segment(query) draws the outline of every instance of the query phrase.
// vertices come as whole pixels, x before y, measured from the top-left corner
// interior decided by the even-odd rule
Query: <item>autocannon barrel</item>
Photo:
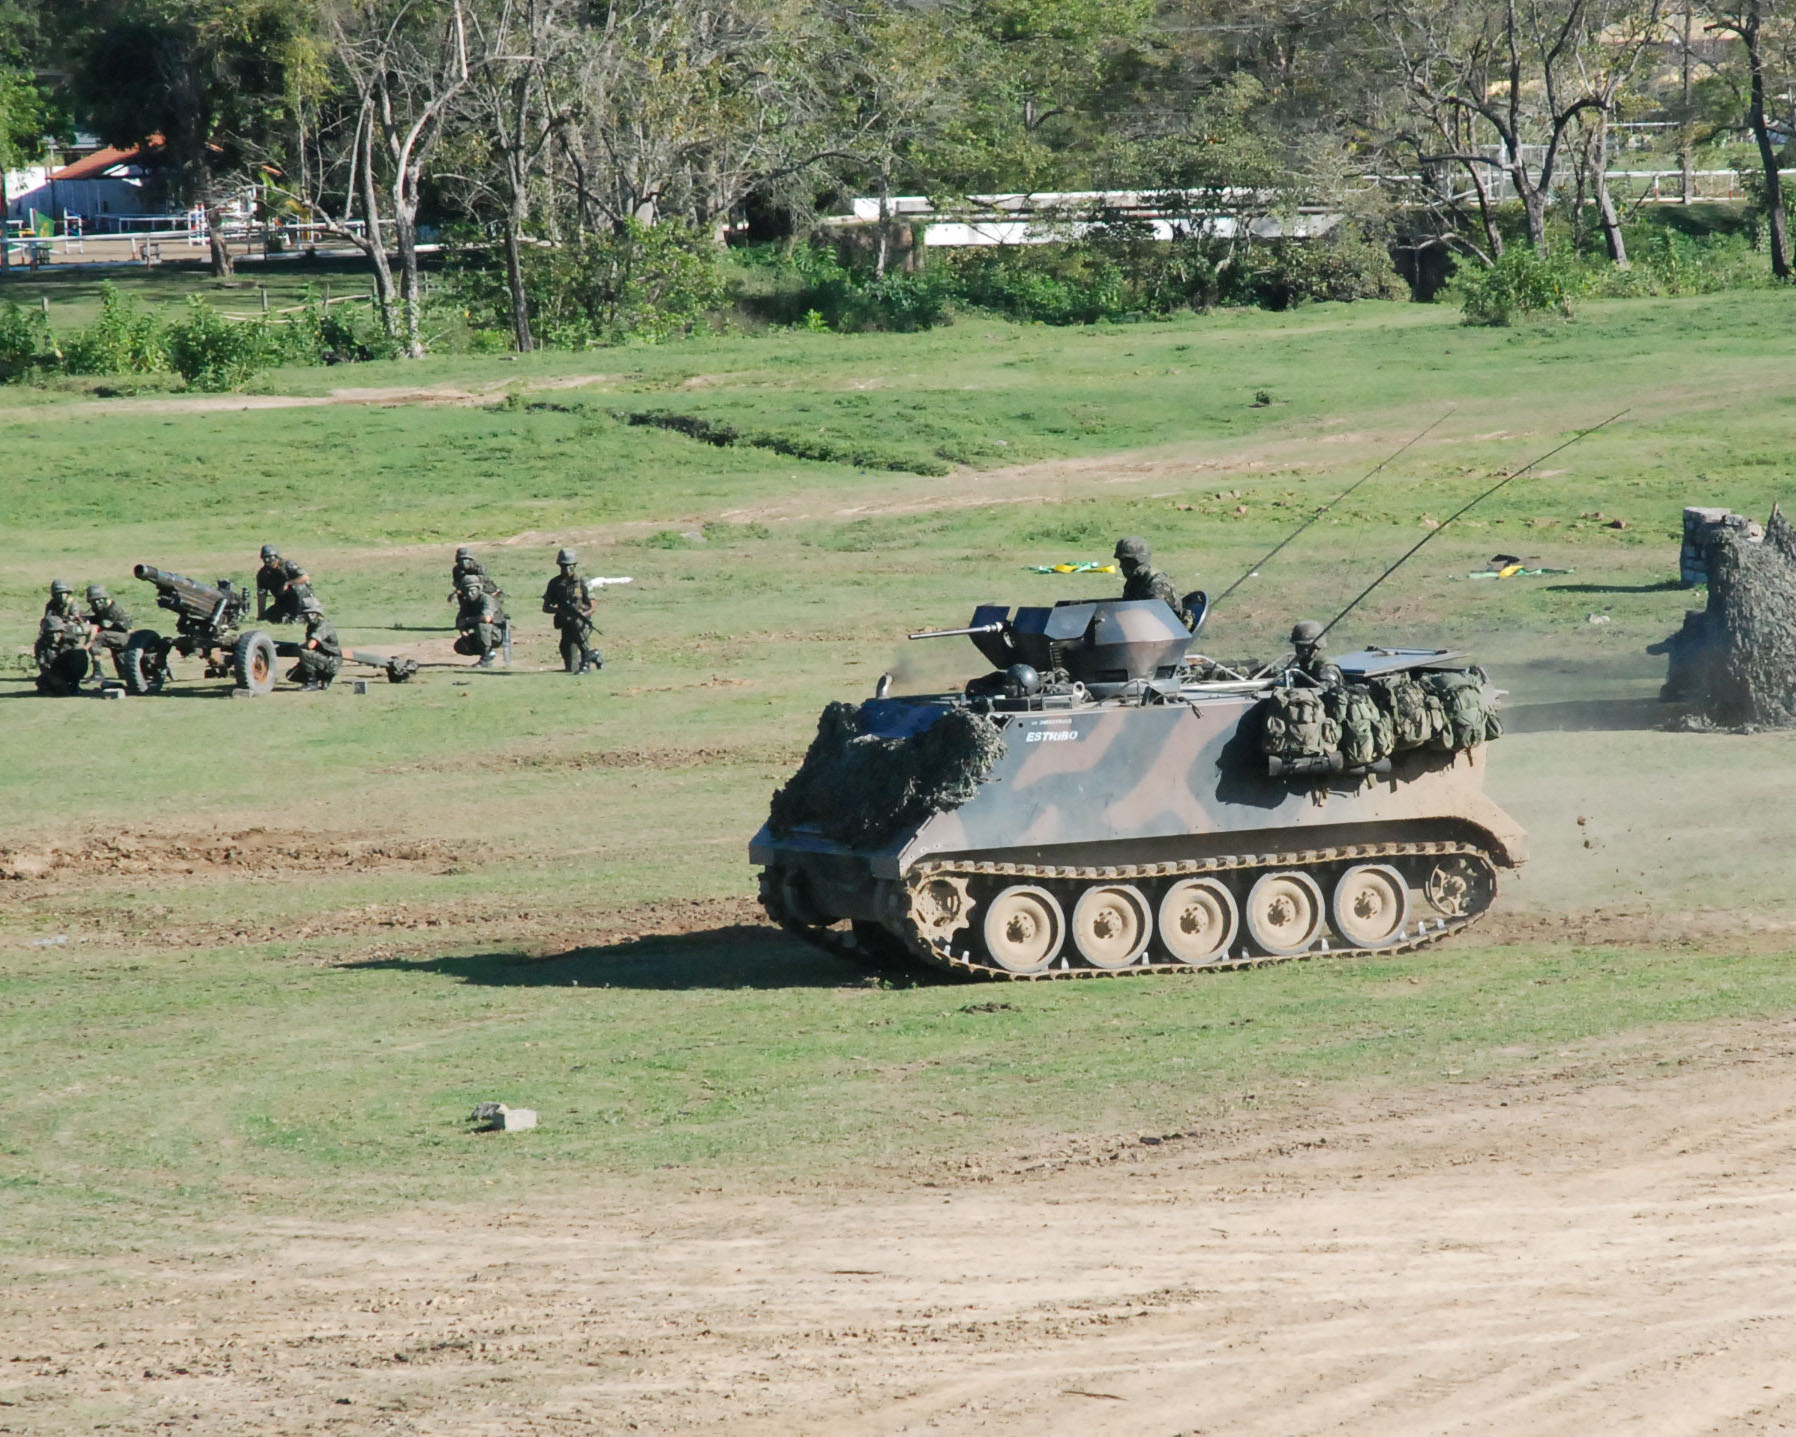
[[[1008,625],[1003,622],[994,622],[986,624],[959,628],[921,631],[907,635],[910,640],[928,639],[958,636],[974,636],[1004,632]]]
[[[136,564],[133,570],[135,577],[152,584],[158,589],[158,605],[200,618],[209,618],[216,613],[227,596],[224,590],[148,564]]]

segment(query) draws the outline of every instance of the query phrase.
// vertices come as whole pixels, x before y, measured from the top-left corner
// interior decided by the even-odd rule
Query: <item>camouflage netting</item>
[[[1733,530],[1720,531],[1710,549],[1708,606],[1703,628],[1708,650],[1691,698],[1699,703],[1708,718],[1722,725],[1796,726],[1796,533],[1781,512],[1774,512],[1761,543],[1750,543]]]
[[[772,796],[769,824],[775,835],[786,836],[799,826],[813,826],[830,839],[854,847],[880,846],[901,830],[969,801],[1006,749],[1000,732],[988,719],[964,710],[950,710],[926,730],[907,738],[886,738],[864,733],[857,705],[836,701],[823,710],[818,731],[797,774]]]

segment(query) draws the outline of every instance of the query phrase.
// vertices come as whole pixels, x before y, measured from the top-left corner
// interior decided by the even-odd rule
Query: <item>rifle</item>
[[[1326,636],[1333,628],[1422,547],[1460,517],[1511,482],[1582,439],[1618,420],[1631,411],[1631,406],[1594,425],[1581,431],[1517,469],[1510,472],[1462,506],[1434,529],[1428,532],[1363,590],[1322,629],[1322,636]]]
[[[1382,471],[1435,429],[1456,411],[1451,405],[1447,411],[1334,498],[1320,507],[1295,530],[1258,561],[1253,564],[1213,601],[1208,604],[1207,609],[1212,609],[1228,597],[1247,580],[1335,506],[1346,499],[1362,485]]]

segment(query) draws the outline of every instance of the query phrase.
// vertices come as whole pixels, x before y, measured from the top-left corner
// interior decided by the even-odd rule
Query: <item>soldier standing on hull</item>
[[[560,573],[550,580],[543,597],[542,612],[554,615],[554,625],[560,636],[559,645],[565,671],[580,674],[603,668],[603,656],[589,645],[594,629],[592,618],[594,606],[585,579],[577,573],[578,555],[572,548],[563,548],[556,555]]]
[[[97,583],[88,585],[86,596],[89,608],[89,622],[97,631],[94,638],[106,650],[118,679],[124,679],[123,652],[132,629],[132,617],[117,601],[111,598],[105,586]]]
[[[1340,686],[1344,681],[1341,669],[1326,658],[1323,626],[1315,620],[1303,620],[1295,624],[1289,637],[1294,652],[1283,668],[1303,678],[1311,687],[1324,688]]]
[[[1130,536],[1118,541],[1113,552],[1125,579],[1123,600],[1161,599],[1188,629],[1195,630],[1195,618],[1178,595],[1172,582],[1165,572],[1151,567],[1152,549],[1143,538]]]
[[[300,602],[300,609],[306,623],[306,634],[299,651],[297,661],[287,677],[307,691],[320,691],[328,688],[342,667],[342,647],[335,628],[326,620],[321,603],[308,592]]]
[[[262,563],[256,574],[257,604],[257,619],[277,624],[301,621],[304,616],[303,601],[312,596],[309,578],[303,567],[288,559],[283,559],[275,545],[266,543],[260,550]]]
[[[483,576],[470,570],[459,577],[459,609],[456,622],[459,636],[454,645],[455,652],[478,657],[478,667],[491,668],[504,642],[504,615],[497,598],[483,583]]]

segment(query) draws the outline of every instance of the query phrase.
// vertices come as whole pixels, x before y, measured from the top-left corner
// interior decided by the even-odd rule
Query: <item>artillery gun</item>
[[[1436,649],[1372,649],[1336,658],[1346,683],[1316,691],[1292,671],[1240,672],[1190,656],[1193,637],[1162,601],[1093,600],[1036,609],[981,605],[966,628],[912,636],[968,635],[991,668],[956,693],[892,697],[885,681],[872,701],[829,705],[803,766],[774,798],[769,818],[750,844],[767,913],[789,931],[833,951],[906,959],[988,978],[1071,978],[1235,967],[1317,954],[1405,951],[1433,943],[1475,922],[1495,897],[1497,871],[1523,862],[1525,836],[1483,791],[1486,738],[1496,735],[1495,692],[1464,655]],[[1375,718],[1374,694],[1402,696],[1401,722]],[[1271,742],[1310,732],[1314,754]]]
[[[171,637],[143,628],[130,634],[123,652],[124,683],[129,693],[143,695],[158,693],[169,678],[171,654],[204,659],[206,678],[234,677],[238,687],[257,693],[271,692],[276,682],[277,645],[272,636],[262,629],[243,627],[254,615],[254,599],[248,588],[224,578],[211,585],[148,564],[136,564],[133,576],[156,587],[158,607],[176,614],[177,632]]]
[[[147,564],[137,564],[133,575],[157,588],[157,606],[176,614],[177,632],[171,637],[149,629],[135,630],[128,639],[122,655],[125,689],[134,695],[158,694],[170,676],[172,655],[203,658],[207,678],[233,677],[239,689],[258,694],[270,693],[276,685],[278,659],[296,657],[301,646],[291,641],[278,642],[263,629],[244,626],[254,619],[254,600],[248,588],[224,578],[210,585]],[[385,670],[390,682],[406,682],[418,672],[419,664],[413,659],[354,651],[345,655],[350,661]]]

